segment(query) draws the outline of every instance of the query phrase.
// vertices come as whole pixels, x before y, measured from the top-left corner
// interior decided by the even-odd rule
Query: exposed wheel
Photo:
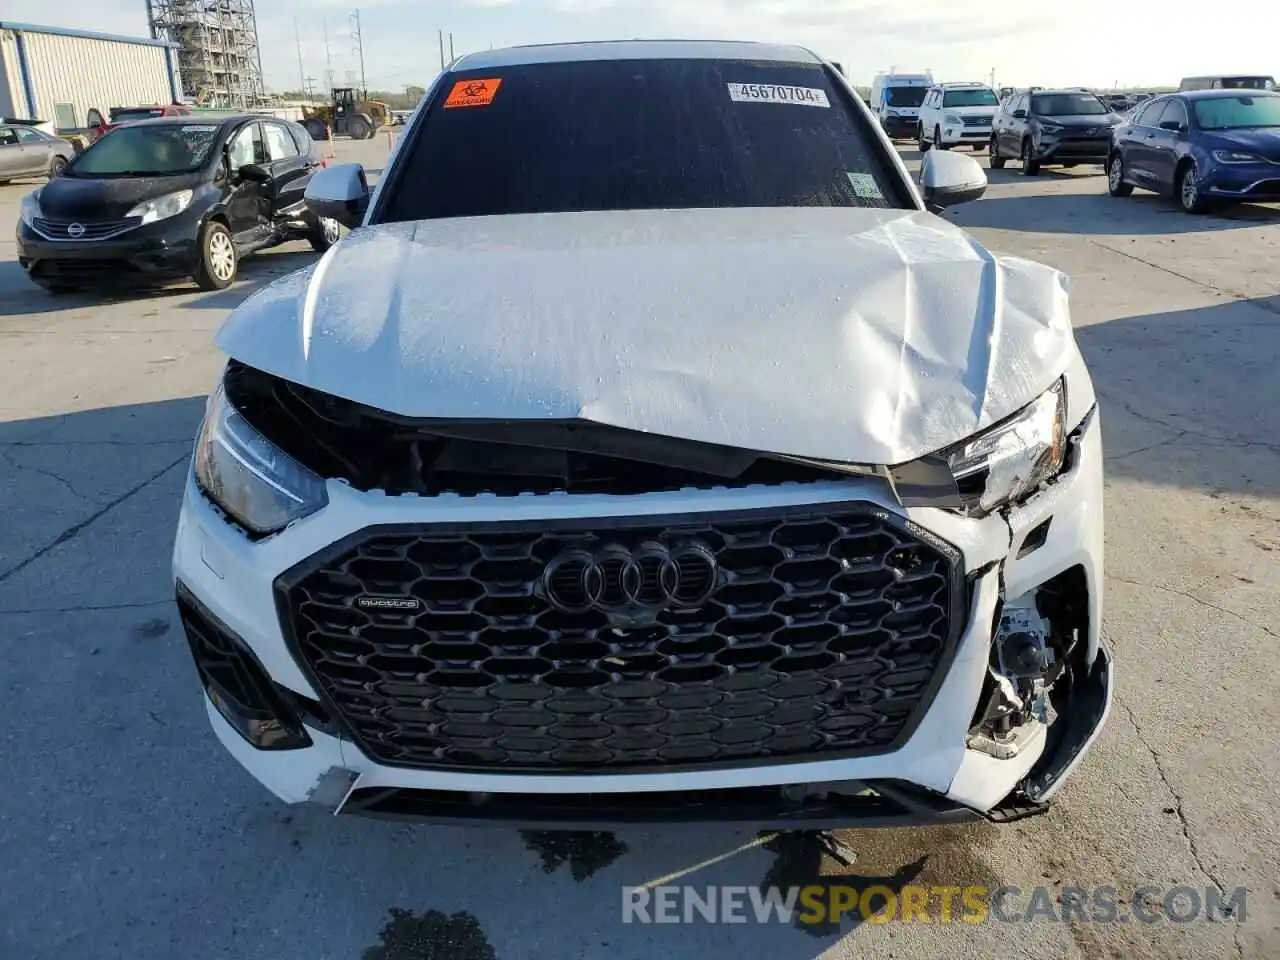
[[[931,145],[924,137],[924,130],[922,124],[918,124],[917,129],[917,143],[919,152],[924,153],[930,149]]]
[[[67,165],[67,161],[62,156],[55,156],[51,162],[49,175],[50,179],[60,176]]]
[[[361,140],[371,138],[374,134],[374,128],[371,120],[365,114],[356,114],[350,118],[348,126],[348,134],[352,139]]]
[[[225,289],[234,281],[238,267],[238,257],[232,237],[226,225],[218,221],[208,221],[202,231],[200,241],[200,262],[193,276],[200,289],[209,291]]]
[[[993,135],[988,145],[989,155],[989,165],[991,169],[999,170],[1005,168],[1006,160],[999,153],[996,140]]]
[[[341,239],[342,229],[338,221],[328,218],[321,217],[315,231],[309,235],[308,239],[313,249],[318,252],[323,253],[328,250]]]
[[[317,117],[311,117],[304,120],[302,124],[307,131],[312,140],[319,141],[324,141],[328,139],[328,129],[325,123]]]
[[[941,150],[947,150],[951,149],[943,142],[941,135],[940,127],[935,126],[933,143]]]
[[[1183,210],[1190,214],[1202,214],[1208,211],[1209,204],[1201,191],[1196,167],[1193,160],[1182,167],[1176,180],[1177,197]]]
[[[1033,147],[1030,139],[1025,139],[1022,144],[1021,152],[1022,174],[1025,176],[1034,176],[1038,175],[1040,168],[1040,161],[1034,157]]]
[[[1114,197],[1128,197],[1133,193],[1134,187],[1124,181],[1123,157],[1118,150],[1112,154],[1108,164],[1107,171],[1108,193]]]

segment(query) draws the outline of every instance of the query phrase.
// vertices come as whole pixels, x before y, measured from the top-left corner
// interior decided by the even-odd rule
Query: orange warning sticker
[[[492,103],[502,82],[500,78],[494,79],[468,80],[458,81],[453,88],[444,105],[446,108],[480,106],[486,106]]]

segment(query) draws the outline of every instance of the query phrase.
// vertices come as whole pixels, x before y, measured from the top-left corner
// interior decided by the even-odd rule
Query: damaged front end
[[[987,812],[990,819],[1005,822],[1040,813],[1101,730],[1110,704],[1112,663],[1107,647],[1099,641],[1095,657],[1089,659],[1087,583],[1083,572],[1078,566],[1003,604],[997,615],[986,679],[966,742],[968,748],[999,760],[1011,760],[1038,748],[1040,755],[1026,776],[1003,802]]]

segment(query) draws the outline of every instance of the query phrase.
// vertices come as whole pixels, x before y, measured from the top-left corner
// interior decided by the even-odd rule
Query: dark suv
[[[1023,175],[1035,176],[1043,164],[1061,164],[1068,167],[1081,163],[1106,164],[1115,128],[1122,119],[1094,94],[1078,90],[1031,90],[1013,94],[1003,102],[993,124],[990,147],[990,165],[994,170],[1003,168],[1007,159],[1021,159]]]

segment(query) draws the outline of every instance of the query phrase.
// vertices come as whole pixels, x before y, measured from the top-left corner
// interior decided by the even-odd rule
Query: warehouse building
[[[179,101],[181,87],[174,47],[169,41],[117,36],[82,31],[0,21],[0,118],[35,119],[48,122],[59,131],[89,126],[91,110],[106,118],[111,108],[173,103]]]

